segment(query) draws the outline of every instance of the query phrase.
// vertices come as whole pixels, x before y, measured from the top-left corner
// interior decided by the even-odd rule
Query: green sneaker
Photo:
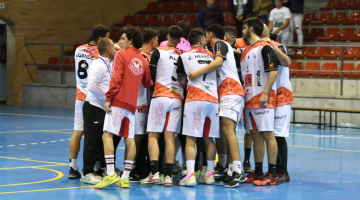
[[[199,183],[204,184],[205,182],[202,172],[199,170],[195,172],[196,178],[196,182]]]
[[[130,188],[130,182],[128,178],[124,178],[126,179],[121,179],[120,182],[116,183],[116,186],[123,188]]]
[[[163,174],[160,174],[159,179],[159,185],[164,185],[165,179],[165,178]]]
[[[118,182],[120,181],[116,173],[115,173],[111,176],[110,176],[106,174],[107,175],[103,178],[102,182],[94,186],[96,187],[93,188],[97,189],[100,189],[108,186]]]

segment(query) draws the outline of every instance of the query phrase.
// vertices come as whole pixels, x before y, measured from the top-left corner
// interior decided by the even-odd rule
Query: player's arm
[[[122,78],[123,74],[124,64],[123,51],[118,51],[115,56],[113,63],[113,73],[112,78],[111,78],[108,92],[105,94],[106,98],[105,109],[106,112],[110,112],[111,111],[110,107],[114,96],[118,91],[120,89],[120,85]]]
[[[158,61],[160,57],[160,53],[158,49],[154,49],[154,50],[151,55],[150,64],[149,62],[150,73],[153,83],[157,82],[156,81],[156,77],[157,67]]]
[[[285,49],[284,46],[282,46],[278,47],[273,41],[268,38],[263,39],[263,40],[268,42],[273,46],[277,59],[278,57],[279,63],[277,63],[284,67],[289,67],[291,63],[291,59],[290,58],[287,54]]]
[[[183,62],[181,56],[179,56],[179,57],[176,64],[177,65],[177,69],[176,71],[178,75],[178,79],[179,83],[182,87],[185,87],[187,85],[188,79],[187,81],[187,77],[184,67]]]
[[[144,63],[145,72],[143,76],[142,83],[142,84],[145,88],[149,88],[153,86],[153,82],[151,76],[149,67],[148,63]]]
[[[266,107],[269,98],[269,94],[274,83],[276,79],[278,72],[278,65],[276,55],[273,49],[269,46],[264,46],[261,53],[262,53],[262,56],[264,64],[264,71],[269,73],[267,82],[260,98],[260,107]]]
[[[100,86],[101,85],[100,81],[101,81],[102,74],[101,69],[102,71],[102,68],[98,66],[91,65],[88,70],[88,91],[90,91],[93,93],[95,93],[100,96],[105,94],[105,91],[102,90]]]

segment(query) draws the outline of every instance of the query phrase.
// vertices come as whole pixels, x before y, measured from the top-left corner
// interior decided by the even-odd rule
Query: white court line
[[[56,142],[58,141],[56,141],[49,141],[53,143]]]
[[[28,145],[26,144],[19,144],[22,146]]]
[[[62,140],[58,140],[61,141],[65,141],[63,138]]]
[[[360,138],[358,137],[348,137],[341,135],[318,135],[308,134],[294,133],[290,133],[290,135],[294,135],[305,136],[317,138],[328,138],[332,137],[330,138],[346,139],[355,139],[360,140]]]
[[[37,143],[29,143],[33,145],[39,144]]]
[[[44,143],[48,143],[46,142],[40,142],[44,144]]]
[[[7,145],[10,147],[16,146],[14,145]]]
[[[0,113],[0,115],[9,115],[22,116],[37,117],[50,118],[65,119],[73,119],[75,118],[69,117],[61,117],[51,116],[35,115],[20,114],[12,113]]]

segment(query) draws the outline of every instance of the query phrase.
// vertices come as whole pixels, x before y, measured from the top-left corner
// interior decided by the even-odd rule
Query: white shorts
[[[147,126],[147,133],[161,133],[164,131],[169,131],[177,133],[180,133],[182,113],[182,101],[178,99],[165,97],[157,97],[151,100],[151,101]]]
[[[80,131],[84,131],[84,126],[83,115],[83,111],[82,111],[84,103],[86,102],[81,100],[76,100],[75,103],[75,108],[74,125],[74,130]]]
[[[135,114],[135,135],[141,135],[145,134],[146,130],[146,126],[148,117],[148,110],[144,109],[136,109]]]
[[[135,128],[135,115],[131,112],[125,109],[113,106],[111,106],[111,112],[107,113],[106,113],[105,117],[104,126],[103,130],[107,132],[111,133],[120,137],[129,138],[134,138]]]
[[[210,102],[204,101],[192,101],[185,103],[183,121],[183,130],[182,134],[187,136],[198,137],[198,138],[205,137],[219,138],[220,136],[219,123],[218,104]]]
[[[264,131],[274,131],[274,125],[275,109],[267,108],[261,108],[257,109],[245,109],[246,127],[247,129],[252,130],[257,130],[261,132]]]
[[[277,107],[276,106],[275,113],[275,117],[274,122],[275,120],[274,126],[275,124],[275,129],[274,133],[275,137],[289,137],[290,122],[291,114],[291,109],[292,105],[285,105]]]
[[[220,110],[219,111],[219,116],[229,118],[236,122],[236,126],[241,120],[242,115],[244,107],[244,96],[236,95],[227,95],[220,98],[219,105]]]

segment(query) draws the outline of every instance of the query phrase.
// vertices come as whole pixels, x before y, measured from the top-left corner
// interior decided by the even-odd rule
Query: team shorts
[[[164,131],[169,131],[177,133],[180,133],[181,124],[182,116],[182,101],[178,99],[165,97],[155,97],[151,101],[147,126],[147,133],[161,133]]]
[[[106,113],[105,117],[104,126],[104,131],[111,133],[120,137],[129,138],[134,138],[135,130],[135,114],[125,109],[113,106],[111,106],[111,112],[107,113]]]
[[[275,124],[275,129],[274,133],[275,137],[289,137],[290,122],[291,114],[291,109],[292,105],[285,105],[277,107],[276,106],[275,113],[275,117],[274,122],[275,120],[274,126]]]
[[[79,131],[84,131],[84,127],[83,112],[83,106],[85,102],[85,101],[80,100],[76,100],[75,103],[75,108],[74,125],[74,130]]]
[[[275,109],[269,108],[249,109],[246,108],[245,111],[246,124],[246,128],[250,130],[257,130],[261,132],[264,131],[274,131],[274,125]]]
[[[144,135],[146,131],[146,127],[148,116],[148,110],[144,109],[136,109],[135,114],[135,135]]]
[[[218,108],[219,108],[218,104],[210,102],[204,101],[192,101],[185,103],[183,121],[183,135],[201,138],[202,137],[207,137],[218,138],[220,137],[219,120]]]
[[[219,116],[229,118],[236,122],[236,126],[241,120],[242,115],[244,107],[244,96],[236,95],[228,95],[221,97],[219,103]]]

